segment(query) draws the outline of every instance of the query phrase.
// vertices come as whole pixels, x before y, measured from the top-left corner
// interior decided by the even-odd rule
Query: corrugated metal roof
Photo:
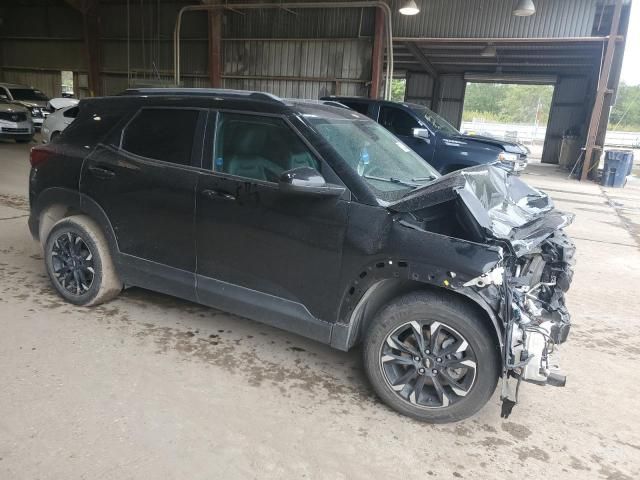
[[[512,15],[514,2],[507,0],[416,0],[421,10],[419,14],[414,16],[406,16],[395,14],[393,20],[393,35],[399,37],[542,37],[577,37],[590,35],[597,4],[599,0],[535,0],[536,14],[528,17],[517,17]],[[396,5],[391,5],[395,12]],[[393,0],[396,4],[401,0]]]

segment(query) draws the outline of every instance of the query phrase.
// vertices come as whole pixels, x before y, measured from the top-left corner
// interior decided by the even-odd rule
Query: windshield
[[[322,137],[327,140],[344,161],[366,181],[378,199],[384,202],[395,201],[411,191],[427,184],[440,176],[428,163],[384,128],[371,120],[358,116],[358,119],[332,118],[309,116],[308,119]]]
[[[421,116],[437,130],[442,133],[449,136],[453,136],[460,135],[460,132],[452,125],[443,118],[434,112],[425,107],[416,105],[411,105],[412,110],[417,114]]]
[[[48,97],[38,90],[26,88],[12,88],[9,89],[14,100],[29,101],[47,101]]]

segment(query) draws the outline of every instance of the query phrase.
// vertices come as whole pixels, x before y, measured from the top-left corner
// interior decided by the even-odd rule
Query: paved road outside
[[[364,379],[359,350],[346,354],[255,322],[140,289],[127,290],[117,300],[91,310],[63,303],[46,280],[40,248],[32,241],[26,228],[28,146],[0,142],[0,478],[7,479],[267,479],[332,479],[427,478],[505,479],[522,478],[631,480],[640,478],[640,373],[640,234],[640,180],[635,179],[624,189],[602,189],[594,184],[569,181],[552,166],[532,165],[523,178],[548,191],[562,208],[578,214],[570,231],[579,246],[576,276],[568,301],[576,323],[569,341],[563,348],[563,364],[569,376],[566,389],[522,385],[520,402],[509,419],[501,419],[498,395],[475,417],[453,425],[427,426],[396,414],[378,401]]]

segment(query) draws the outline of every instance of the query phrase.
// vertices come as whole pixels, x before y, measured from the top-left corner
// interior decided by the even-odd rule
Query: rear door
[[[122,267],[127,275],[140,279],[136,284],[144,286],[152,282],[152,288],[186,298],[195,298],[195,252],[194,197],[202,154],[203,134],[208,112],[195,108],[143,107],[130,119],[126,125],[104,144],[99,145],[84,163],[81,180],[81,192],[96,201],[107,215],[114,229],[119,249],[126,259]]]
[[[397,107],[386,105],[381,105],[378,117],[378,122],[388,130],[398,137],[404,143],[412,149],[428,162],[430,163],[434,160],[435,144],[436,139],[432,136],[429,140],[413,137],[413,128],[425,128],[415,117],[402,109]]]

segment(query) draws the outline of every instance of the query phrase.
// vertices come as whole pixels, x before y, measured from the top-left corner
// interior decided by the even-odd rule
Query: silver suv
[[[45,108],[49,99],[43,92],[32,87],[25,85],[5,83],[0,83],[0,99],[4,99],[14,103],[20,104],[29,109],[34,127],[36,131],[40,131],[45,117],[48,113]]]
[[[35,132],[29,110],[24,106],[12,103],[4,99],[0,99],[0,138],[6,138],[13,139],[17,142],[22,143],[26,143],[31,141]]]

